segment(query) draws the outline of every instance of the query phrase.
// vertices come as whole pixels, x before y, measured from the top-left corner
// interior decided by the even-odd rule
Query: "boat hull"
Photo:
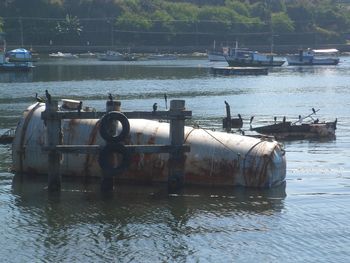
[[[224,54],[221,52],[208,52],[208,60],[211,61],[226,61]]]
[[[294,125],[290,122],[280,123],[259,127],[250,129],[262,134],[274,136],[277,139],[291,139],[316,138],[314,139],[321,138],[334,138],[335,136],[336,124],[336,120],[335,122],[313,123],[308,124]]]

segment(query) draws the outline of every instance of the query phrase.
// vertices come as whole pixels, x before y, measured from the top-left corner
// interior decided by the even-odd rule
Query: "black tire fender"
[[[130,125],[128,120],[126,116],[119,112],[113,111],[104,115],[101,120],[100,125],[100,129],[99,129],[101,137],[106,141],[110,143],[117,143],[124,140],[129,134],[130,132]],[[118,121],[120,122],[122,126],[122,130],[119,134],[115,136],[109,133],[108,131],[108,127],[110,127],[112,121]]]
[[[109,144],[105,145],[103,149],[100,152],[98,157],[98,161],[99,165],[104,172],[111,176],[114,176],[119,174],[129,167],[130,163],[130,154],[127,148],[123,145],[119,143],[115,143],[117,144]],[[122,161],[116,166],[112,163],[111,159],[114,158],[114,154],[118,154],[122,156]]]

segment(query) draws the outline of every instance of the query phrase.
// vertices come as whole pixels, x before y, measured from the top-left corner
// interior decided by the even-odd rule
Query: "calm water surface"
[[[163,93],[167,94],[169,99],[184,99],[188,109],[193,110],[193,119],[188,125],[196,123],[205,128],[220,129],[222,118],[225,114],[224,99],[230,103],[233,115],[240,113],[248,124],[251,115],[255,116],[253,124],[257,126],[273,121],[273,117],[296,120],[298,115],[308,115],[313,107],[320,110],[316,116],[321,120],[333,120],[338,117],[338,127],[335,140],[301,140],[284,142],[287,153],[287,185],[269,190],[243,189],[187,189],[176,195],[167,195],[161,186],[134,187],[120,186],[112,197],[100,195],[98,182],[86,184],[64,180],[62,194],[55,196],[47,195],[45,178],[22,178],[11,173],[11,146],[0,144],[0,262],[350,262],[350,57],[342,57],[339,66],[321,67],[292,67],[284,66],[271,70],[267,76],[213,76],[208,69],[214,65],[225,65],[220,63],[210,63],[205,60],[185,59],[170,61],[104,62],[89,59],[65,60],[41,60],[31,73],[0,73],[0,133],[15,126],[24,109],[34,101],[35,91],[42,96],[47,88],[54,97],[83,100],[85,104],[103,111],[108,92],[119,95],[124,110],[151,110],[154,102],[158,103],[160,109],[164,109]]]

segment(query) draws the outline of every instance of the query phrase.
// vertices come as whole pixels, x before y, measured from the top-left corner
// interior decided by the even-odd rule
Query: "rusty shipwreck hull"
[[[286,172],[286,162],[284,152],[279,143],[275,141],[268,141],[250,137],[189,127],[185,126],[185,143],[190,145],[191,149],[185,156],[185,184],[225,186],[269,187],[281,184],[285,180]],[[41,118],[41,114],[45,109],[45,105],[37,103],[29,107],[24,113],[18,124],[13,145],[13,171],[22,173],[48,174],[47,153],[43,149],[47,142],[45,125]],[[141,183],[166,182],[168,177],[168,154],[163,153],[151,154],[136,154],[132,155],[130,167],[122,174],[118,175],[118,179]],[[124,144],[137,145],[169,144],[169,124],[143,119],[130,119],[130,134]],[[77,120],[62,120],[63,144],[74,145],[105,145],[105,141],[99,135],[99,120],[93,119]],[[73,176],[96,177],[102,176],[102,171],[98,164],[98,155],[92,154],[63,154],[61,162],[61,176]]]

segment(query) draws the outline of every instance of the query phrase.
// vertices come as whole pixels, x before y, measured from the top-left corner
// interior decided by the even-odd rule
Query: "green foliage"
[[[24,39],[26,43],[35,44],[48,43],[51,39],[56,43],[66,43],[74,44],[85,43],[88,39],[90,43],[98,42],[102,45],[114,43],[114,33],[119,36],[115,43],[124,44],[136,43],[149,44],[171,44],[186,45],[195,43],[204,44],[212,43],[214,39],[218,41],[234,42],[237,38],[243,44],[266,42],[272,31],[278,33],[275,41],[285,44],[293,44],[336,43],[345,43],[350,29],[350,5],[332,0],[203,0],[0,0],[0,16],[4,18],[0,23],[0,32],[5,30],[8,41],[18,42],[21,26],[25,34]]]
[[[115,24],[117,28],[125,30],[138,30],[145,31],[149,30],[152,26],[152,21],[151,21],[143,15],[138,15],[133,13],[127,12],[125,12],[125,13],[118,17]]]
[[[294,25],[293,21],[289,18],[287,14],[282,12],[278,12],[280,13],[273,13],[271,16],[271,20],[273,32],[280,33],[284,33],[293,32],[294,30]]]

